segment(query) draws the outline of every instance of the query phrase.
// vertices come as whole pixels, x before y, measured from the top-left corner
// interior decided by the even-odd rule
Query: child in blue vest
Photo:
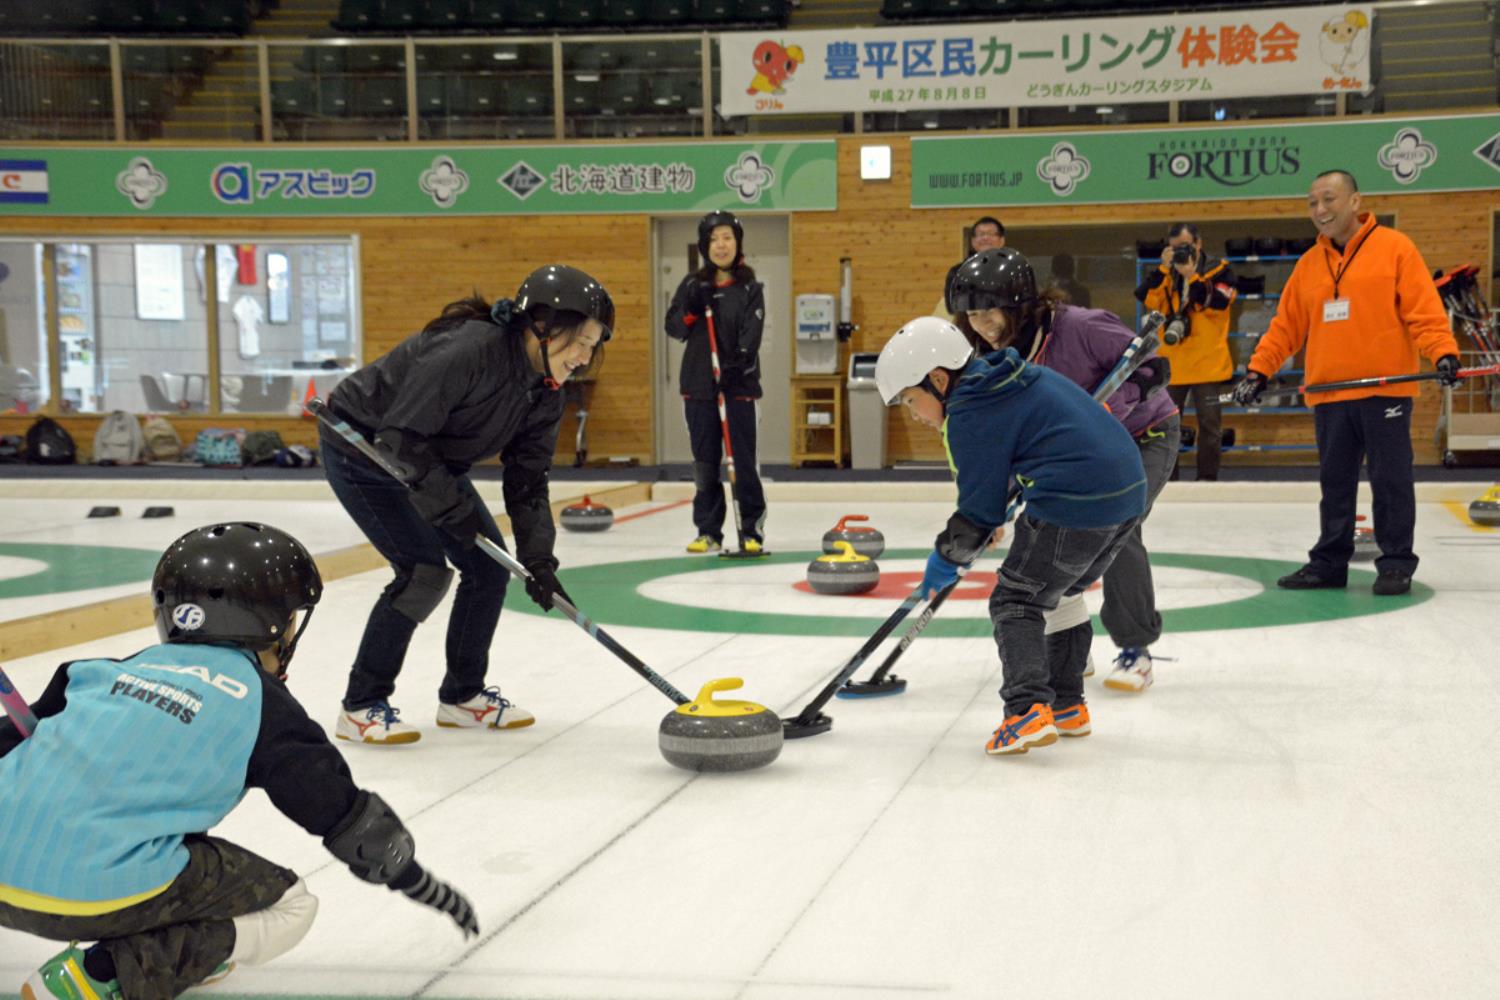
[[[1102,575],[1147,508],[1146,478],[1138,450],[1132,438],[1105,408],[1061,374],[1023,361],[1011,347],[979,358],[957,327],[937,317],[920,317],[898,331],[884,347],[876,366],[877,387],[887,405],[904,405],[915,420],[942,431],[958,490],[958,507],[937,539],[920,587],[929,598],[957,579],[960,569],[974,560],[1005,521],[1012,481],[1026,502],[989,603],[1002,665],[1005,718],[986,746],[988,754],[1015,754],[1056,742],[1059,735],[1085,736],[1091,726],[1082,683],[1093,631],[1088,621],[1046,637],[1043,618],[1063,597],[1080,594]]]
[[[38,721],[29,738],[9,719],[0,719],[0,813],[7,821],[0,847],[0,926],[61,941],[98,941],[87,950],[71,945],[36,971],[21,988],[22,1000],[165,1000],[228,973],[236,962],[259,964],[286,952],[307,934],[318,905],[298,875],[229,842],[203,834],[233,810],[249,787],[261,787],[279,810],[316,837],[359,878],[386,886],[450,916],[467,935],[479,931],[469,900],[416,863],[411,835],[378,795],[356,788],[344,759],[285,687],[286,669],[322,590],[320,575],[308,551],[292,537],[263,524],[229,523],[200,528],[178,539],[161,558],[151,582],[156,624],[163,642],[126,658],[76,660],[61,666],[32,710]]]

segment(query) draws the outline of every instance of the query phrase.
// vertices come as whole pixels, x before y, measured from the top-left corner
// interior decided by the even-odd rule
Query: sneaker
[[[1407,594],[1410,590],[1412,577],[1408,574],[1400,571],[1381,571],[1372,586],[1372,592],[1377,595],[1392,596]]]
[[[754,555],[760,555],[763,551],[763,544],[760,540],[753,538],[746,538],[742,544],[742,550],[746,553]]]
[[[1154,681],[1152,670],[1154,660],[1146,647],[1124,647],[1113,662],[1113,669],[1104,682],[1105,687],[1115,690],[1130,692],[1140,692],[1151,686]]]
[[[686,552],[697,554],[716,552],[720,551],[723,543],[706,535],[700,535],[687,545]]]
[[[20,996],[24,1000],[123,1000],[117,979],[101,982],[90,977],[84,969],[82,949],[74,944],[45,963],[22,984]]]
[[[436,718],[437,726],[448,728],[468,728],[487,727],[493,729],[514,729],[532,725],[536,719],[532,714],[515,706],[507,699],[502,697],[499,688],[491,686],[472,698],[457,704],[440,703]]]
[[[1284,589],[1340,589],[1346,587],[1346,577],[1341,575],[1336,577],[1325,576],[1309,565],[1300,568],[1295,572],[1277,580],[1277,586]]]
[[[1082,675],[1085,678],[1093,676],[1095,672],[1095,664],[1090,651],[1087,658],[1085,668]]]
[[[986,746],[986,752],[991,755],[1023,754],[1030,748],[1050,745],[1059,738],[1051,707],[1037,703],[1032,705],[1026,713],[1006,718]]]
[[[340,712],[335,735],[339,739],[369,744],[384,745],[408,744],[420,740],[422,734],[413,726],[399,720],[399,711],[386,702],[382,701],[367,708]]]
[[[1059,736],[1064,737],[1081,737],[1089,735],[1091,731],[1090,715],[1086,703],[1081,702],[1066,708],[1055,710],[1053,716],[1056,729]]]

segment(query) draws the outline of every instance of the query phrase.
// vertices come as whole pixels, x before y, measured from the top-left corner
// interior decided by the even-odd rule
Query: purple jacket
[[[1118,362],[1134,335],[1120,319],[1107,310],[1061,305],[1054,312],[1051,330],[1035,360],[1092,393]],[[1111,412],[1134,438],[1150,427],[1176,413],[1177,409],[1164,387],[1148,400],[1142,401],[1139,385],[1127,382],[1105,401]]]

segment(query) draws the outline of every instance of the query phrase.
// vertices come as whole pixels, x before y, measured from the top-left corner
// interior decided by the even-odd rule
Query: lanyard
[[[1339,300],[1339,287],[1343,277],[1351,265],[1355,257],[1378,225],[1378,221],[1349,252],[1336,274],[1329,260],[1325,247],[1324,260],[1334,284],[1334,300]]]

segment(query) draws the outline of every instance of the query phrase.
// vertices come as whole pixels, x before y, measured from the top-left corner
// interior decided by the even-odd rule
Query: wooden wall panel
[[[553,261],[570,261],[591,271],[610,288],[618,307],[617,333],[590,405],[589,446],[591,457],[632,456],[645,463],[652,459],[654,408],[651,372],[650,219],[640,216],[278,220],[0,218],[0,233],[45,238],[72,235],[178,234],[199,237],[358,236],[361,243],[361,278],[366,360],[379,355],[429,320],[447,302],[477,290],[489,298],[510,293],[531,268]],[[955,261],[962,227],[983,211],[972,209],[914,211],[909,207],[910,140],[902,136],[839,137],[839,210],[792,216],[793,293],[837,292],[840,257],[853,258],[855,350],[877,350],[902,323],[934,308],[945,271]],[[1399,227],[1411,236],[1434,267],[1473,261],[1490,270],[1493,214],[1500,206],[1500,189],[1480,192],[1372,197],[1366,204],[1375,211],[1396,213]],[[1102,206],[1063,205],[1005,210],[1001,215],[1008,226],[1057,226],[1140,222],[1143,236],[1155,236],[1169,218],[1305,219],[1305,205],[1299,197],[1273,201],[1223,201]],[[893,461],[942,459],[938,437],[892,413],[888,452]],[[295,418],[174,418],[186,438],[199,427],[233,422],[278,429],[290,443],[312,441],[312,426]],[[1414,434],[1419,462],[1435,462],[1439,454],[1433,440],[1439,397],[1430,391],[1420,400]],[[876,141],[892,145],[892,180],[866,183],[858,177],[858,147]],[[1298,417],[1259,417],[1254,429],[1257,440],[1311,440],[1309,419]],[[570,413],[561,430],[558,461],[572,461],[575,424]],[[80,443],[91,437],[97,420],[68,418]],[[14,433],[28,425],[31,417],[0,417],[0,432]],[[1229,456],[1235,462],[1287,461],[1286,456],[1251,455]],[[789,387],[766,387],[771,403],[789,396]]]

